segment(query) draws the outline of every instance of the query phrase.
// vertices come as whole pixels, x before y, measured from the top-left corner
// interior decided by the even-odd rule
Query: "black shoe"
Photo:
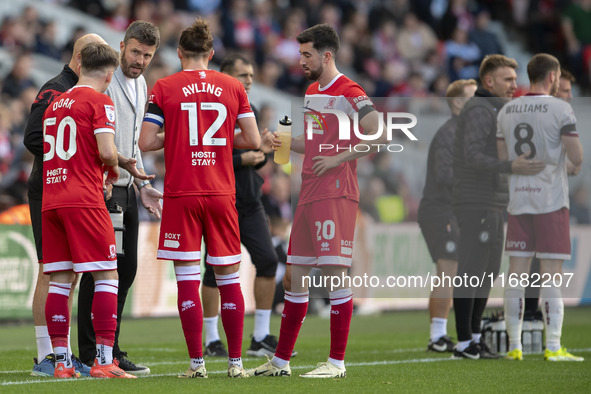
[[[273,356],[275,352],[276,348],[278,344],[277,337],[271,335],[267,335],[263,340],[259,342],[252,338],[250,346],[247,351],[247,355],[257,357],[269,356]]]
[[[118,361],[118,366],[124,371],[130,374],[135,375],[142,375],[149,374],[151,370],[147,367],[142,365],[137,365],[133,362],[127,358],[127,352],[122,352],[113,358]]]
[[[267,335],[261,342],[257,341],[252,337],[250,346],[247,350],[247,355],[256,357],[260,357],[267,356],[272,357],[275,353],[278,343],[277,337],[272,335]],[[297,351],[292,351],[292,357],[297,355]]]
[[[437,353],[453,352],[455,344],[449,336],[442,336],[435,342],[429,341],[427,350],[430,351],[439,352]]]
[[[205,351],[205,355],[213,357],[228,357],[228,353],[223,344],[220,340],[216,340],[206,345]]]
[[[503,357],[499,355],[491,351],[491,350],[485,342],[481,339],[479,344],[480,350],[480,358],[483,359],[499,359]]]
[[[481,356],[481,350],[480,345],[472,341],[469,346],[465,349],[463,351],[459,351],[456,346],[453,352],[452,358],[457,359],[465,359],[478,360]]]

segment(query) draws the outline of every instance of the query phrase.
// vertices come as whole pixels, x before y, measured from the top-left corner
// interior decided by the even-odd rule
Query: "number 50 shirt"
[[[235,183],[232,153],[234,137],[234,130],[237,119],[254,116],[244,87],[237,79],[213,70],[183,70],[156,82],[151,95],[147,113],[144,119],[164,128],[165,133],[164,148],[166,169],[164,191],[165,197],[174,197],[192,195],[235,195]]]
[[[103,190],[103,164],[100,158],[95,133],[115,133],[115,115],[113,103],[109,96],[98,92],[89,86],[78,85],[58,96],[45,111],[43,119],[44,151],[43,166],[44,182],[42,211],[66,207],[97,208],[105,209]]]
[[[497,138],[506,141],[510,161],[524,153],[531,152],[528,158],[543,161],[546,165],[545,169],[537,175],[530,176],[511,174],[509,178],[510,201],[507,209],[511,215],[532,214],[542,214],[556,211],[564,207],[569,208],[568,188],[566,164],[566,151],[560,137],[579,138],[576,129],[576,121],[573,110],[569,103],[555,97],[544,95],[526,95],[511,101],[503,106],[498,116],[497,129]]]

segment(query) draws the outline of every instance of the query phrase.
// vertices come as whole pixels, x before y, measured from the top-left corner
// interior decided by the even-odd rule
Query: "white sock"
[[[199,357],[197,358],[191,358],[191,369],[194,370],[198,369],[199,367],[204,366],[204,361],[203,357]]]
[[[473,333],[472,336],[472,341],[476,343],[480,343],[481,337],[481,333]]]
[[[71,358],[73,354],[71,344],[71,327],[69,327],[68,330],[67,342],[68,348],[68,354],[70,358]]]
[[[211,317],[203,318],[206,338],[205,340],[206,346],[215,341],[220,340],[218,329],[218,323],[219,315]]]
[[[560,288],[554,287],[541,287],[540,294],[546,334],[546,348],[553,352],[558,351],[561,347],[560,343],[562,327],[564,316],[564,307]]]
[[[509,351],[516,349],[522,350],[521,336],[522,330],[524,306],[524,301],[525,291],[524,287],[519,286],[517,287],[507,287],[504,292],[504,314],[507,333],[509,337]]]
[[[270,334],[270,324],[271,310],[256,309],[254,316],[254,331],[253,336],[255,341],[259,342],[263,340],[266,336]]]
[[[338,360],[329,357],[328,360],[330,362],[340,368],[344,368],[345,367],[344,360]]]
[[[68,348],[66,347],[57,347],[54,349],[56,357],[56,362],[64,362],[64,363],[67,369],[68,368],[72,367],[72,364],[70,356],[68,353]]]
[[[38,362],[41,362],[45,357],[53,352],[53,350],[50,336],[49,335],[47,325],[43,326],[35,326],[35,333],[37,349],[37,356]]]
[[[470,340],[466,341],[458,341],[456,348],[458,351],[462,351],[469,347],[469,346],[472,341]]]
[[[240,367],[238,368],[243,368],[242,358],[228,358],[228,367],[230,367],[233,365]]]
[[[97,353],[97,358],[99,365],[109,365],[113,363],[113,348],[114,347],[105,345],[99,344],[96,345]]]
[[[278,356],[273,356],[273,357],[271,360],[273,364],[280,368],[282,368],[289,364],[289,361],[276,357]]]
[[[432,342],[436,342],[440,338],[447,335],[447,318],[435,318],[435,317],[431,319],[430,330],[430,337]]]

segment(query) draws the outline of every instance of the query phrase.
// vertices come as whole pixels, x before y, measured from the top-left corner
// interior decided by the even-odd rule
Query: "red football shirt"
[[[348,149],[353,149],[354,145],[360,142],[351,128],[350,139],[346,140],[340,140],[338,119],[336,115],[323,112],[327,109],[344,112],[349,118],[352,126],[354,114],[364,107],[369,106],[373,109],[373,104],[359,85],[340,73],[335,79],[321,89],[317,81],[308,87],[305,97],[305,107],[307,112],[306,123],[311,116],[315,119],[310,123],[314,131],[310,139],[305,131],[305,153],[302,171],[302,182],[299,200],[299,205],[323,199],[344,197],[359,202],[359,192],[356,169],[356,160],[348,161],[326,172],[321,176],[314,175],[313,166],[316,162],[312,159],[317,156],[333,156]]]
[[[235,195],[235,183],[232,154],[236,120],[243,117],[254,117],[245,89],[237,79],[213,70],[184,70],[158,81],[153,88],[147,113],[144,120],[154,123],[164,128],[165,134],[164,148],[166,169],[164,189],[164,195],[168,197],[195,195]]]
[[[58,96],[45,111],[43,119],[44,141],[44,161],[43,165],[44,181],[42,211],[65,207],[105,208],[103,190],[103,164],[100,158],[95,134],[107,132],[115,133],[115,115],[113,103],[109,96],[98,92],[89,86],[76,86]]]

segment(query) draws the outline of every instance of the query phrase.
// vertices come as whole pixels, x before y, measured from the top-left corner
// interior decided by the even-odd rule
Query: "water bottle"
[[[124,254],[123,245],[123,233],[125,229],[123,222],[123,212],[122,208],[118,203],[114,203],[109,210],[109,212],[113,227],[115,232],[116,246],[116,250],[117,254],[122,255]]]
[[[274,159],[275,163],[280,164],[288,164],[290,157],[291,135],[291,121],[286,114],[284,118],[280,120],[277,131],[278,135],[278,139],[281,140],[282,144],[277,150],[274,154]]]

